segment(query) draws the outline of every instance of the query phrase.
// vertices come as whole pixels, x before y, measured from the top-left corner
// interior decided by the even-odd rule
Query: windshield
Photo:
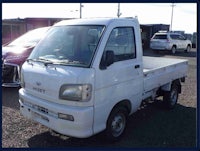
[[[48,32],[46,36],[35,48],[29,58],[29,59],[34,60],[38,60],[43,61],[41,60],[49,61],[53,64],[57,64],[68,65],[74,66],[89,67],[89,66],[91,62],[96,48],[102,34],[104,28],[103,26],[93,25],[88,25],[86,26],[56,26],[51,28]]]
[[[39,28],[28,32],[18,38],[9,44],[8,46],[12,47],[13,46],[20,46],[24,47],[35,46],[39,41],[45,34],[48,29],[50,28],[47,27],[43,27],[45,28]]]

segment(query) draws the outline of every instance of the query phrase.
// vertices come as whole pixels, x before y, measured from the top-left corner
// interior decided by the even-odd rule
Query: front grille
[[[17,65],[7,64],[2,64],[2,83],[8,83],[19,82],[19,76],[18,67]]]

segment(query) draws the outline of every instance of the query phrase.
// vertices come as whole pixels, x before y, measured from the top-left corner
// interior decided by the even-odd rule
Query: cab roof
[[[59,22],[54,25],[55,26],[71,25],[107,25],[111,23],[112,22],[117,21],[121,22],[122,21],[126,21],[128,20],[135,21],[138,19],[132,18],[91,18],[87,19],[78,19],[64,20]]]

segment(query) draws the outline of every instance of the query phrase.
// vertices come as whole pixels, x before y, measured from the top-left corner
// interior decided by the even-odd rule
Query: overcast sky
[[[79,18],[80,14],[80,3],[2,3],[2,19],[15,18],[37,17],[68,18]],[[171,24],[172,8],[172,3],[120,3],[120,12],[123,14],[119,17],[133,17],[137,16],[140,24]],[[197,31],[197,3],[174,3],[175,5],[173,11],[173,17],[172,30],[182,30],[188,33],[192,33]],[[82,8],[82,18],[101,17],[117,17],[118,3],[82,3],[83,7]]]

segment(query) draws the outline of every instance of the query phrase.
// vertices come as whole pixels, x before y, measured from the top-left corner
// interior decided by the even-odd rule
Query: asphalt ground
[[[173,55],[168,52],[153,53],[151,50],[144,50],[144,56],[151,56],[177,58],[188,59],[189,63],[189,71],[185,83],[182,84],[182,92],[179,96],[178,105],[172,110],[165,110],[162,103],[162,98],[158,98],[156,102],[148,102],[142,105],[142,107],[135,113],[129,117],[126,132],[120,141],[111,144],[104,141],[101,133],[89,138],[82,139],[67,137],[64,139],[51,135],[49,129],[42,125],[28,120],[21,115],[19,111],[18,94],[18,88],[2,88],[2,147],[5,148],[41,148],[56,147],[54,148],[73,147],[77,148],[84,147],[106,147],[116,148],[114,147],[130,148],[195,148],[197,141],[197,102],[197,64],[196,49],[192,49],[190,53],[178,52]]]

